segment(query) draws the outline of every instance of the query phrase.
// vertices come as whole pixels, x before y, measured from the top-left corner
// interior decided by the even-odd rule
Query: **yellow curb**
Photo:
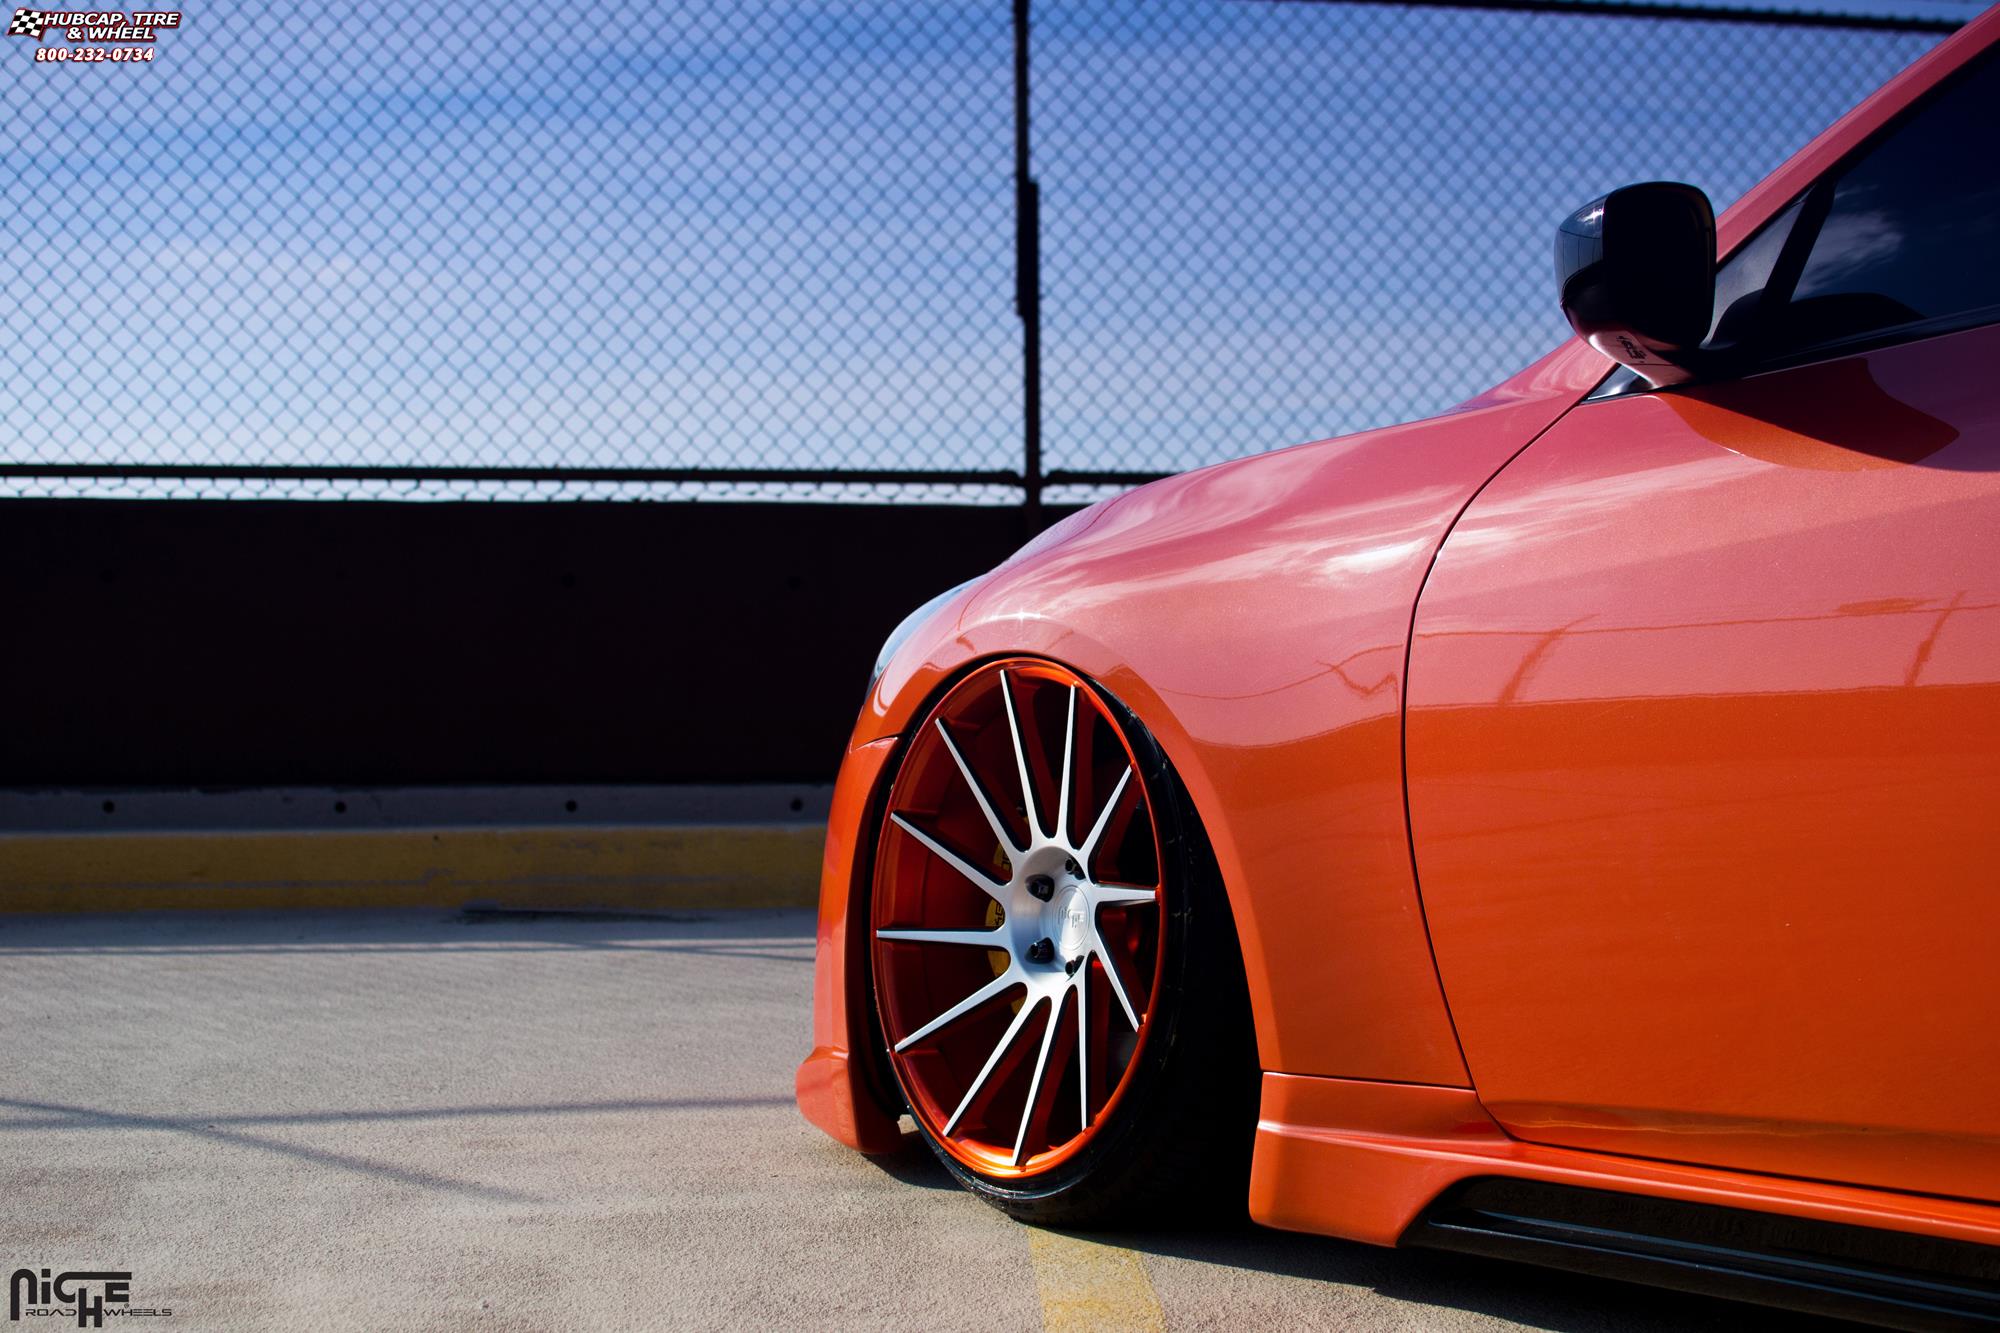
[[[654,827],[397,829],[393,830],[0,835],[0,913],[250,909],[492,906],[511,908],[642,910],[811,906],[816,900],[824,827],[810,824],[736,825]]]
[[[1035,1230],[1029,1234],[1030,1257],[1040,1297],[1044,1328],[1050,1333],[1111,1331],[1141,1333],[1162,1333],[1165,1327],[1163,1311],[1139,1254],[1126,1249],[1055,1232]]]

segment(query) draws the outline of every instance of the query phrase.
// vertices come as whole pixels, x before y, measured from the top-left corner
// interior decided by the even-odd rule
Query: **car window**
[[[1911,335],[2000,318],[2000,154],[1992,150],[1992,128],[2000,123],[2000,62],[1988,57],[1957,77],[1858,158],[1817,184],[1737,252],[1719,273],[1712,346],[1748,353],[1756,361],[1907,331]]]
[[[1778,261],[1796,225],[1803,200],[1791,204],[1733,254],[1717,273],[1714,300],[1714,315],[1706,345],[1712,348],[1742,342],[1754,320]]]

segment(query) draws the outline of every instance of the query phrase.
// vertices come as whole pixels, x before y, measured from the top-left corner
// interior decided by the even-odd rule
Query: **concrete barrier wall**
[[[800,907],[813,903],[831,787],[804,783],[681,787],[593,786],[0,792],[0,913],[373,907],[620,912],[736,907]]]
[[[9,629],[0,677],[10,717],[0,737],[0,789],[462,784],[828,782],[882,638],[912,606],[1003,559],[1024,538],[1019,510],[973,507],[702,503],[492,503],[11,501],[0,503],[0,599]]]
[[[0,673],[10,718],[0,733],[0,912],[349,905],[637,910],[811,903],[824,827],[824,800],[880,641],[912,606],[1003,559],[1025,536],[1018,510],[917,505],[0,501],[0,598],[10,631]]]

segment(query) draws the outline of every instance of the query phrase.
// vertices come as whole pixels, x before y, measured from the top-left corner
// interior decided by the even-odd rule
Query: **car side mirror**
[[[1585,341],[1657,387],[1684,382],[1693,376],[1710,325],[1714,295],[1716,242],[1713,210],[1705,193],[1694,186],[1670,181],[1626,185],[1582,207],[1560,225],[1556,242],[1556,266],[1561,306],[1572,327]]]

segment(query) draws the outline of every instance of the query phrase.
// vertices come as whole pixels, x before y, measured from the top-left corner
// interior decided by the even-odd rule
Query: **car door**
[[[1411,822],[1421,893],[1447,998],[1480,1099],[1510,1132],[1529,1141],[1981,1199],[2000,1199],[2000,326],[2000,163],[1989,143],[2000,114],[2000,77],[1990,55],[1971,66],[1831,171],[1739,250],[1719,276],[1715,345],[1736,344],[1736,373],[1698,386],[1648,393],[1621,374],[1528,447],[1472,503],[1443,546],[1414,620],[1406,741]]]

